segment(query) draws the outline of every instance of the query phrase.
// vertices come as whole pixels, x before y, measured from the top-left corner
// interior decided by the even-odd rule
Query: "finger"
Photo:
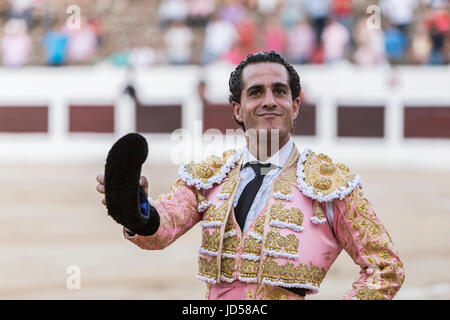
[[[149,192],[148,184],[149,186],[147,178],[145,176],[141,176],[140,181],[140,185],[144,190],[146,193],[148,198]]]
[[[147,188],[148,188],[148,181],[146,177],[145,176],[141,176],[140,179],[140,186],[144,188],[144,189]]]
[[[105,206],[106,206],[106,202],[105,198],[102,198],[101,203]]]
[[[104,194],[105,192],[104,185],[100,184],[98,184],[96,188],[96,190],[100,193]]]
[[[101,184],[104,184],[104,174],[98,174],[96,178],[97,182]]]

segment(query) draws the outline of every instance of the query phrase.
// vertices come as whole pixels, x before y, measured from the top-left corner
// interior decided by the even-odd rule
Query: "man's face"
[[[284,145],[289,139],[293,126],[293,122],[298,115],[300,102],[300,98],[292,99],[291,91],[289,85],[289,77],[287,69],[283,65],[276,63],[265,62],[247,65],[244,69],[242,74],[243,84],[243,89],[241,95],[241,103],[232,102],[232,105],[235,116],[237,120],[244,123],[246,129],[267,129],[269,133],[273,130],[279,130],[280,146]]]

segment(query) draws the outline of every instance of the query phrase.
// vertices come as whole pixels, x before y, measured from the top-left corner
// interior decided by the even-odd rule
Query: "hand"
[[[98,183],[96,189],[99,193],[103,194],[105,193],[104,184],[104,174],[99,174],[98,176],[97,174],[96,180]],[[141,186],[144,190],[148,198],[149,191],[148,193],[148,181],[146,177],[145,176],[141,176],[140,179],[140,188]],[[106,206],[106,201],[104,196],[101,201],[102,204]]]

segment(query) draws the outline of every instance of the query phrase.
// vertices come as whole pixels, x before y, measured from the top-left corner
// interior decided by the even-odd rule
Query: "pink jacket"
[[[257,288],[306,288],[308,294],[317,293],[323,278],[343,248],[361,268],[360,276],[346,294],[344,299],[392,299],[404,281],[403,265],[393,247],[392,241],[363,193],[359,176],[351,174],[344,164],[334,164],[329,157],[323,154],[316,155],[309,148],[300,154],[295,147],[280,175],[272,181],[271,194],[268,202],[255,219],[250,227],[242,234],[234,216],[233,201],[235,192],[240,180],[239,176],[242,158],[240,150],[225,152],[222,158],[214,156],[209,157],[202,163],[191,163],[181,166],[179,172],[180,178],[173,186],[170,194],[160,196],[157,200],[152,202],[161,217],[161,224],[155,235],[126,237],[141,248],[153,250],[163,249],[200,221],[202,228],[202,238],[198,260],[199,268],[197,278],[208,283],[208,298],[251,298]],[[240,293],[236,295],[227,295],[231,288]],[[267,293],[264,298],[278,298]],[[292,296],[285,290],[284,296]]]

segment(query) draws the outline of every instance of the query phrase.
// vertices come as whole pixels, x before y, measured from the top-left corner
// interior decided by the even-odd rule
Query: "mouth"
[[[264,113],[257,116],[260,117],[267,119],[278,117],[282,116],[281,115],[276,113]]]
[[[276,113],[264,113],[257,115],[263,117],[270,116],[281,116],[280,114]]]

